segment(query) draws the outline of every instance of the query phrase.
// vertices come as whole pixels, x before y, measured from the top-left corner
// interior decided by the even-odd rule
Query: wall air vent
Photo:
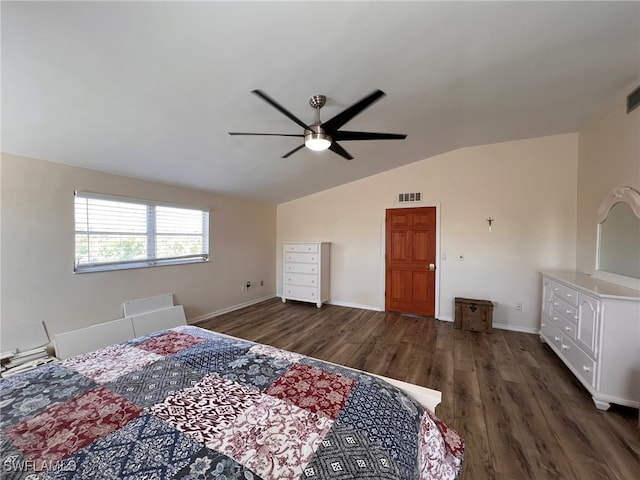
[[[422,200],[422,196],[421,192],[415,192],[413,193],[399,193],[398,196],[398,202],[401,203],[419,202]]]
[[[640,104],[640,86],[639,86],[632,92],[627,96],[627,113],[629,113],[639,106]]]

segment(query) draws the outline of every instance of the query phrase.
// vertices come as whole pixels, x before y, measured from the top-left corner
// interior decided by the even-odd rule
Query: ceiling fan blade
[[[287,134],[265,133],[261,133],[241,132],[228,132],[229,135],[251,135],[268,136],[272,136],[293,137],[304,137],[304,135],[302,134]]]
[[[406,138],[408,136],[405,134],[397,134],[387,133],[367,132],[344,131],[338,131],[333,134],[333,139],[337,141],[366,140],[401,140]]]
[[[304,143],[290,151],[281,157],[282,158],[286,158],[288,157],[302,148],[305,147]]]
[[[387,94],[380,90],[376,90],[366,97],[351,106],[328,121],[323,123],[323,128],[330,132],[334,132],[373,103]]]
[[[344,148],[340,146],[337,142],[333,141],[329,149],[330,150],[348,160],[350,160],[354,158],[354,157],[349,154]]]
[[[304,129],[310,128],[303,122],[282,106],[263,92],[256,89],[251,92],[260,97],[265,101],[271,105]]]

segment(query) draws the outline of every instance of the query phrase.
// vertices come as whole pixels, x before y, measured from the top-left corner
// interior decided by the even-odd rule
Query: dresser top
[[[575,272],[565,271],[544,271],[541,273],[557,280],[572,284],[585,290],[587,290],[601,297],[606,297],[622,299],[636,300],[640,300],[640,290],[636,290],[628,287],[617,285],[589,275]]]
[[[332,242],[318,241],[283,241],[282,244],[312,244],[316,245],[323,244],[328,244]]]

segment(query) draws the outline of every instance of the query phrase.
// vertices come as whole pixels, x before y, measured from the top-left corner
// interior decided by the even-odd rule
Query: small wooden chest
[[[454,328],[461,328],[467,330],[475,331],[479,332],[492,333],[492,324],[493,302],[486,300],[479,300],[455,297],[455,313]]]

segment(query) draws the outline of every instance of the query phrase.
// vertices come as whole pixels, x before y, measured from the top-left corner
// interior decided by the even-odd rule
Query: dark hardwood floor
[[[201,327],[439,390],[443,392],[443,400],[436,410],[437,416],[464,435],[466,446],[463,480],[480,479],[520,480],[529,479],[640,479],[640,433],[638,429],[638,409],[615,406],[605,413],[596,409],[588,393],[556,356],[536,335],[494,329],[492,335],[452,329],[454,324],[428,318],[326,305],[319,309],[314,305],[273,299],[199,323]]]

